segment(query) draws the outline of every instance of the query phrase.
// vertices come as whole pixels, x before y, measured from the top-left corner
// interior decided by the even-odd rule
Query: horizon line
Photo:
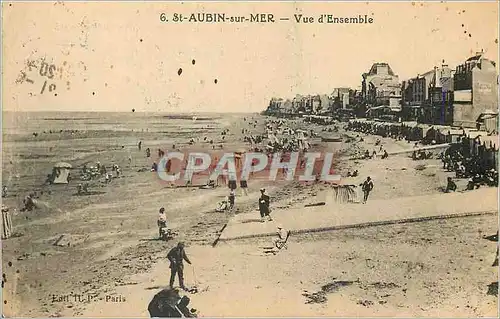
[[[205,113],[212,114],[222,114],[220,113],[229,114],[248,114],[259,113],[265,111],[265,108],[264,110],[257,112],[256,111],[252,112],[247,112],[243,111],[241,112],[207,111],[198,112],[188,111],[181,112],[165,111],[134,111],[136,112],[128,111],[120,111],[106,110],[98,111],[94,110],[90,111],[74,110],[62,110],[64,111],[56,110],[31,110],[27,111],[23,110],[2,110],[2,113],[8,112],[17,113],[41,113],[45,112],[45,113],[49,112],[58,113],[150,113],[163,114],[161,113],[170,114],[201,114]]]

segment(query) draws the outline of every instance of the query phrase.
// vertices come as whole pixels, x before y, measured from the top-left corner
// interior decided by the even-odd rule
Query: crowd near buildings
[[[484,57],[484,52],[480,51],[453,69],[442,61],[441,65],[432,67],[427,71],[405,80],[401,80],[388,63],[381,62],[373,64],[367,73],[362,74],[360,88],[354,89],[345,87],[335,88],[330,95],[297,95],[292,99],[272,98],[265,113],[270,114],[279,114],[283,116],[306,115],[377,119],[392,122],[415,122],[424,124],[453,126],[467,128],[475,128],[496,134],[498,123],[498,78],[495,62]]]

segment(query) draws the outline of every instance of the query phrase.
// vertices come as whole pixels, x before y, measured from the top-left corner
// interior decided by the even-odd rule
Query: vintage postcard
[[[498,179],[499,1],[365,2],[240,1],[234,2],[6,1],[2,3],[2,317],[408,317],[498,317]]]

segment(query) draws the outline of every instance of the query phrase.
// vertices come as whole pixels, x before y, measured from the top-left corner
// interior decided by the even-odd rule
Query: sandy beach
[[[496,317],[498,306],[494,283],[498,286],[498,271],[492,265],[497,244],[484,238],[498,231],[498,214],[492,214],[397,225],[389,225],[291,236],[287,249],[274,256],[262,256],[260,247],[269,243],[269,237],[222,242],[212,245],[233,215],[254,212],[257,220],[259,188],[265,187],[271,198],[271,207],[278,209],[304,208],[304,204],[325,201],[333,195],[331,186],[319,183],[306,186],[291,182],[249,181],[249,196],[237,195],[235,211],[231,213],[215,213],[216,203],[229,194],[227,186],[206,190],[193,187],[170,188],[150,169],[158,149],[187,148],[190,138],[196,139],[196,146],[210,151],[211,145],[202,141],[203,136],[229,151],[250,147],[243,140],[241,129],[246,128],[255,133],[263,132],[267,118],[256,114],[204,114],[176,116],[134,113],[7,113],[4,119],[2,180],[8,187],[8,196],[2,200],[13,212],[14,237],[2,241],[2,255],[4,310],[5,316],[30,317],[41,316],[148,317],[147,306],[154,294],[168,286],[169,271],[166,253],[181,240],[186,241],[186,251],[193,263],[185,270],[186,284],[199,286],[199,292],[190,296],[192,305],[204,316],[353,316]],[[361,177],[372,176],[375,187],[370,199],[383,207],[393,199],[420,196],[438,196],[451,173],[443,171],[440,160],[430,159],[415,163],[405,152],[385,159],[359,160],[348,159],[357,151],[375,148],[377,136],[363,136],[364,141],[355,143],[326,143],[317,138],[312,140],[313,150],[339,153],[338,170],[342,175],[357,168]],[[91,181],[91,195],[77,196],[78,172],[84,164],[92,165],[98,161],[110,168],[113,163],[120,166],[123,174],[109,183]],[[62,161],[72,164],[72,179],[67,185],[45,185],[44,181],[54,164]],[[159,207],[165,207],[169,226],[180,234],[173,241],[159,241],[156,220]],[[380,137],[384,149],[395,152],[411,149],[414,144]],[[29,192],[37,192],[37,208],[22,213],[23,199]],[[321,134],[323,127],[298,120],[285,120],[290,127],[303,127]],[[75,245],[61,247],[53,244],[62,235],[73,236]],[[360,134],[341,129],[338,134],[355,138]],[[147,158],[144,153],[146,147],[151,148],[152,157]],[[248,125],[249,117],[257,121],[256,127]],[[425,164],[426,169],[416,170],[416,164]],[[219,132],[229,130],[223,141]],[[69,295],[85,296],[78,301]],[[142,140],[142,151],[136,146]],[[444,196],[440,205],[447,205]],[[248,307],[250,299],[255,306]]]

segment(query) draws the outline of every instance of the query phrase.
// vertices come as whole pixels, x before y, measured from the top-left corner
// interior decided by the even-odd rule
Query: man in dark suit
[[[192,264],[191,263],[185,252],[184,247],[184,242],[179,242],[177,246],[171,249],[167,256],[170,262],[171,275],[170,278],[170,286],[172,289],[175,279],[175,275],[178,274],[179,286],[186,291],[186,287],[184,285],[184,280],[183,271],[184,267],[183,263],[184,259],[188,264]]]
[[[270,222],[272,220],[270,216],[270,207],[269,209],[270,204],[270,200],[269,195],[265,194],[265,190],[266,189],[262,188],[260,189],[261,195],[259,199],[259,209],[261,217],[261,222],[265,222],[266,217]]]
[[[367,200],[371,191],[372,191],[374,186],[373,182],[370,177],[367,177],[367,178],[362,185],[362,189],[364,194],[363,203],[366,203]]]

